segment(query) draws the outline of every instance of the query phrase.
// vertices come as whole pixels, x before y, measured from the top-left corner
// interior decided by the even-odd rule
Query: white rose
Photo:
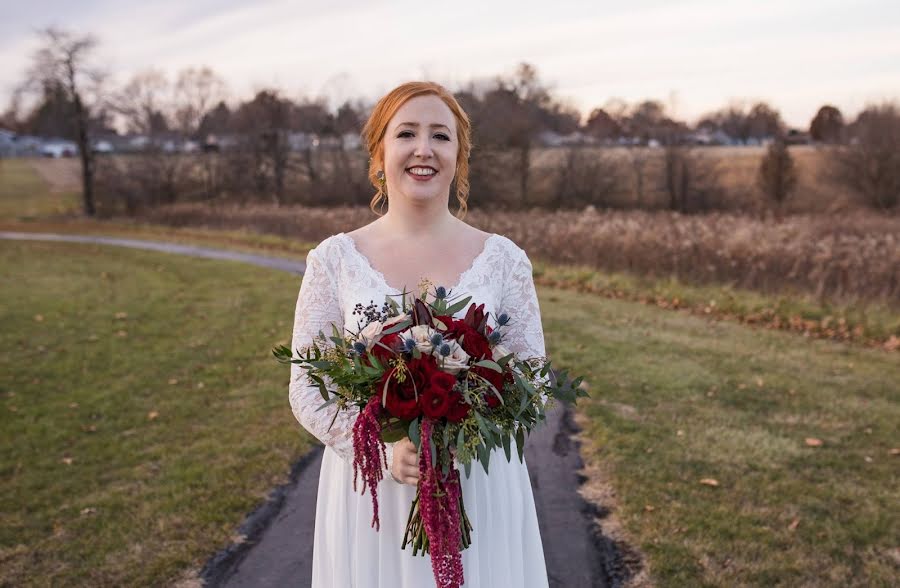
[[[416,346],[421,353],[426,354],[431,354],[433,350],[433,346],[430,340],[432,336],[436,331],[428,325],[416,325],[400,333],[401,340],[405,341],[406,339],[411,338],[415,341]]]
[[[371,351],[378,339],[380,339],[384,326],[381,322],[376,320],[369,323],[359,334],[358,341],[364,343],[367,351]]]
[[[510,350],[501,344],[498,344],[492,348],[492,357],[493,361],[497,362],[503,357],[512,353]]]
[[[452,374],[456,374],[461,370],[468,367],[470,357],[456,341],[452,340],[444,340],[451,348],[451,353],[445,357],[437,353],[435,355],[438,365],[442,370]]]

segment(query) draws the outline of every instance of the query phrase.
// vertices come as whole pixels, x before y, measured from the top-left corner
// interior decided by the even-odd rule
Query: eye
[[[406,135],[412,135],[412,132],[410,131],[403,131],[397,135],[399,136],[397,137],[403,137]]]
[[[435,136],[442,138],[443,140],[450,141],[450,138],[446,135],[442,133],[440,133]]]

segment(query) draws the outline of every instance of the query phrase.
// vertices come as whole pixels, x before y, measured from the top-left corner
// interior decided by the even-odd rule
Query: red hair
[[[471,124],[467,115],[455,98],[445,87],[433,82],[414,81],[402,84],[392,90],[377,102],[362,131],[362,137],[370,156],[368,175],[370,181],[377,191],[370,203],[370,209],[381,216],[374,208],[386,195],[383,187],[376,175],[377,170],[383,168],[383,141],[389,122],[400,107],[412,98],[425,95],[434,95],[441,99],[450,109],[456,121],[458,144],[457,160],[455,174],[456,194],[459,205],[458,218],[462,218],[466,215],[469,186],[469,157],[471,149]]]

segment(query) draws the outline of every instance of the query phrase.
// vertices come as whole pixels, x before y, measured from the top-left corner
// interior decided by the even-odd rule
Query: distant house
[[[811,135],[807,132],[796,129],[789,129],[785,137],[785,142],[790,145],[805,145],[811,143]]]
[[[71,141],[60,139],[47,139],[40,147],[39,152],[42,156],[55,158],[68,157],[74,157],[78,152],[78,148],[77,144]]]
[[[8,130],[0,128],[0,157],[9,157],[14,154],[16,134]]]

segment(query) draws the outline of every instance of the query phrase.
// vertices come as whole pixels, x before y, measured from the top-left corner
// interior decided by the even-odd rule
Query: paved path
[[[583,480],[578,473],[582,466],[577,443],[570,437],[576,430],[569,406],[560,406],[548,414],[547,422],[529,437],[525,455],[531,479],[551,587],[600,587],[621,585],[627,574],[614,542],[599,533],[593,521],[598,509],[583,500],[576,489]],[[289,483],[272,491],[268,500],[249,515],[239,530],[247,539],[222,551],[208,561],[201,575],[209,586],[265,588],[264,587],[310,586],[314,517],[322,448],[318,447],[293,465]],[[217,249],[150,241],[92,236],[0,232],[0,238],[105,244],[243,262],[298,273],[305,271],[305,263]]]
[[[305,262],[220,249],[163,242],[123,238],[83,235],[73,235],[42,233],[14,232],[0,231],[0,238],[5,239],[88,243],[118,246],[215,259],[236,261],[248,263],[259,266],[301,274],[305,271]]]

